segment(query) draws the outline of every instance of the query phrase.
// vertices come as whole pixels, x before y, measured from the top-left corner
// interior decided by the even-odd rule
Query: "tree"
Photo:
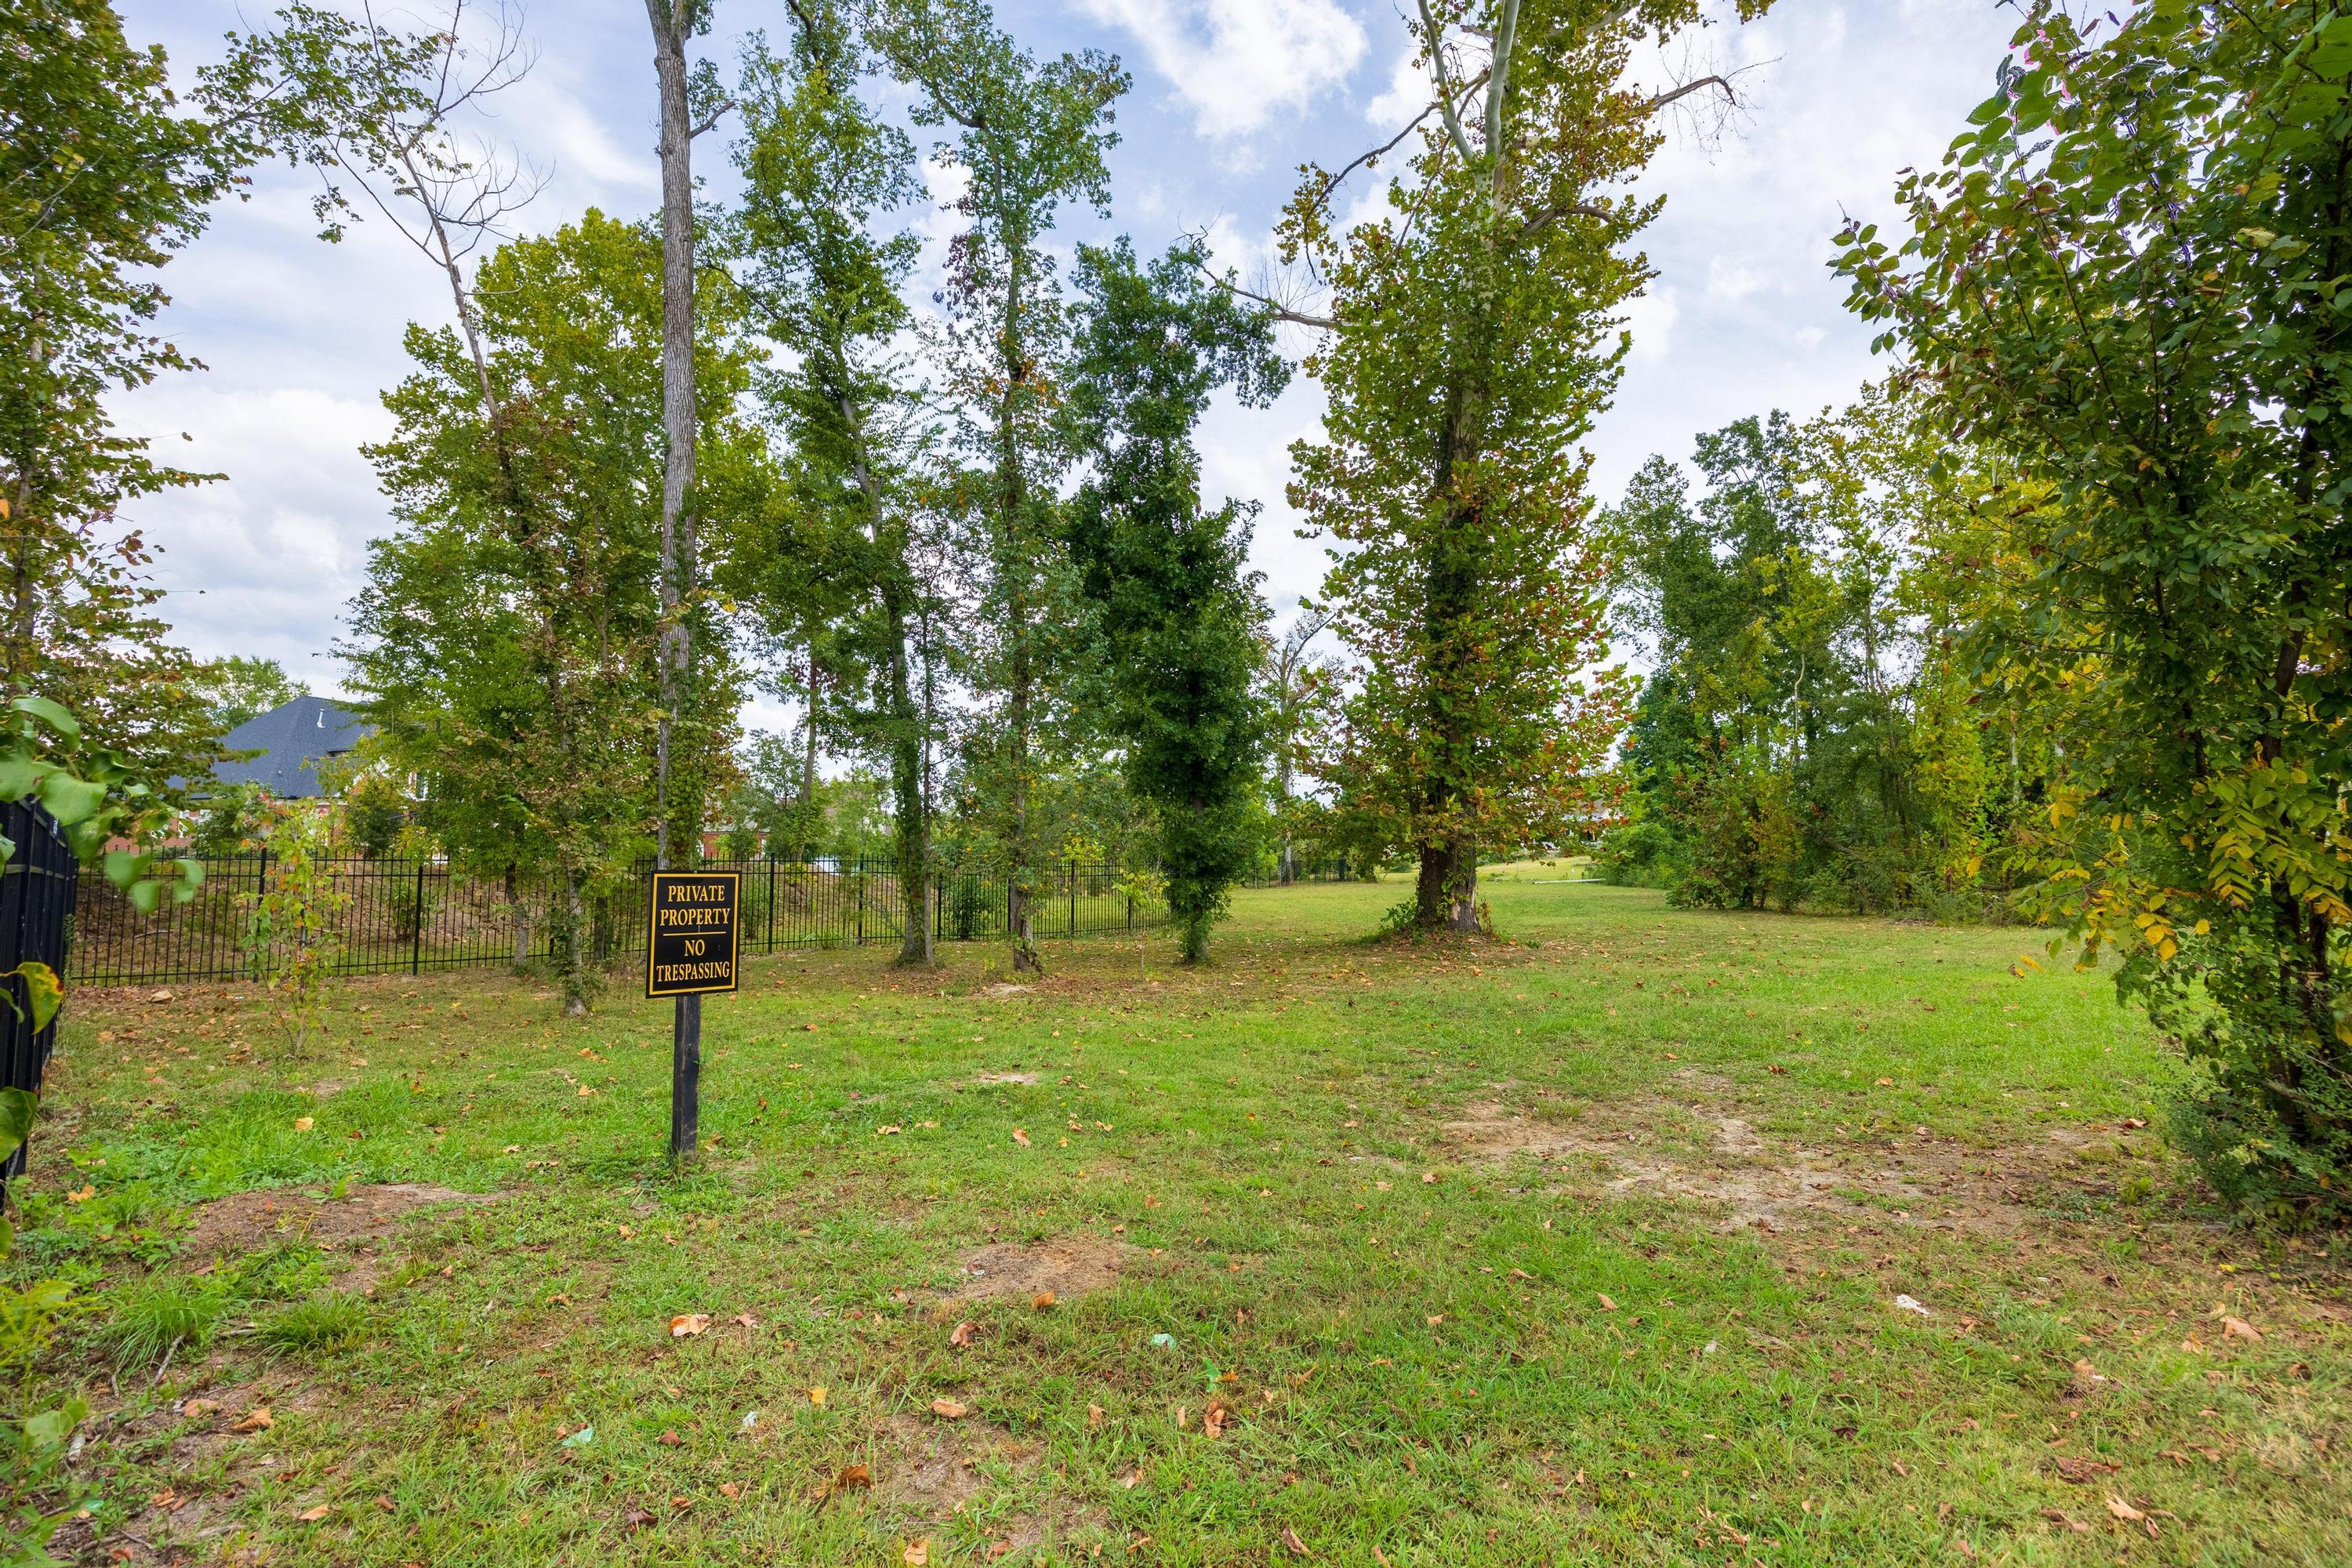
[[[749,266],[745,285],[761,329],[792,363],[762,379],[765,399],[792,444],[790,537],[756,552],[756,584],[777,621],[805,626],[831,608],[825,640],[848,689],[832,719],[887,763],[895,815],[897,880],[904,903],[901,963],[931,964],[934,924],[924,904],[931,870],[931,808],[926,766],[932,737],[931,714],[916,691],[929,588],[919,566],[912,478],[919,399],[894,342],[911,324],[901,290],[920,246],[912,231],[877,236],[876,222],[911,205],[919,195],[912,142],[859,100],[857,81],[866,68],[842,8],[811,0],[797,10],[790,60],[777,59],[758,41],[746,55],[740,95],[746,134],[735,151],[747,187],[732,238]],[[810,735],[814,736],[816,695],[810,688]]]
[[[206,727],[217,737],[308,692],[306,688],[288,676],[276,659],[234,655],[205,662],[194,670],[191,683],[204,706]]]
[[[1129,81],[1115,59],[1089,50],[1041,64],[997,28],[983,0],[874,0],[871,37],[895,74],[917,87],[916,122],[953,131],[937,152],[969,171],[971,187],[957,205],[970,225],[950,247],[947,293],[950,387],[961,406],[956,435],[971,467],[958,478],[955,497],[977,521],[982,565],[973,675],[988,702],[986,745],[969,755],[990,776],[987,797],[1002,803],[997,839],[1007,859],[1015,969],[1041,968],[1029,910],[1041,867],[1030,799],[1036,774],[1033,751],[1058,695],[1066,698],[1065,655],[1083,642],[1055,515],[1055,486],[1068,460],[1055,419],[1068,330],[1046,241],[1060,205],[1079,199],[1107,212],[1111,105]]]
[[[373,124],[396,110],[396,99],[347,83],[349,31],[320,32],[314,47],[289,58],[278,34],[231,37],[228,54],[174,91],[163,51],[134,47],[105,0],[20,1],[0,8],[0,686],[9,697],[43,696],[72,711],[82,744],[107,752],[163,798],[178,794],[173,780],[205,777],[217,753],[190,656],[168,642],[146,541],[119,515],[126,504],[209,479],[158,462],[145,440],[119,434],[106,397],[199,366],[152,326],[168,298],[155,274],[202,233],[213,204],[236,189],[244,169],[270,153],[317,163],[338,128]],[[303,24],[309,8],[296,5],[278,18],[289,28]],[[387,50],[414,49],[413,42],[387,37]],[[331,184],[320,199],[330,210],[341,196]]]
[[[1297,788],[1297,773],[1309,752],[1308,737],[1314,716],[1335,690],[1336,664],[1329,657],[1311,652],[1312,646],[1331,626],[1330,612],[1309,601],[1302,601],[1291,625],[1268,647],[1263,673],[1274,760],[1275,807],[1282,835],[1276,871],[1282,885],[1289,885],[1298,874],[1297,841],[1305,814]]]
[[[402,529],[371,546],[370,584],[352,608],[352,640],[344,649],[389,763],[425,779],[427,822],[456,857],[488,869],[541,870],[554,882],[553,925],[567,1012],[583,1012],[597,985],[585,944],[585,900],[619,876],[656,831],[659,801],[653,791],[661,689],[655,651],[663,617],[657,463],[661,450],[660,248],[651,233],[591,211],[577,226],[503,247],[482,266],[474,295],[484,356],[478,362],[454,331],[411,328],[406,341],[419,369],[386,399],[399,427],[371,453]],[[706,343],[697,364],[709,407],[727,409],[749,386],[746,362],[724,342]],[[753,434],[715,419],[712,444],[731,461],[756,462],[762,449]],[[723,752],[731,734],[715,721],[689,731],[695,752]],[[707,679],[714,713],[732,710],[731,673],[722,667]],[[478,363],[491,379],[488,416],[476,380]],[[705,330],[721,330],[724,311],[705,312]]]
[[[2166,1],[2080,25],[2053,3],[2032,5],[1990,98],[1935,170],[1906,174],[1896,187],[1911,234],[1897,244],[1858,224],[1838,237],[1853,309],[1884,327],[1950,428],[2011,466],[1984,495],[1988,537],[2009,564],[1968,639],[1981,675],[2066,719],[2041,821],[2022,847],[2033,913],[2083,939],[2084,963],[2120,949],[2119,985],[2184,1044],[2200,1071],[2173,1125],[2226,1196],[2281,1218],[2340,1220],[2352,1211],[2351,833],[2345,813],[2352,714],[2352,362],[2345,353],[2352,256],[2352,22],[2316,0],[2221,7]]]
[[[1873,910],[1931,904],[1942,891],[1972,882],[1982,843],[1983,760],[1973,716],[1916,575],[1953,499],[1927,472],[1949,449],[1911,405],[1874,389],[1859,405],[1800,424],[1777,414],[1700,437],[1695,458],[1706,488],[1694,502],[1682,469],[1657,458],[1643,468],[1610,520],[1629,567],[1627,620],[1647,641],[1654,659],[1625,748],[1645,799],[1611,848],[1621,873],[1664,879],[1680,900],[1737,909],[1806,904]]]
[[[1076,448],[1090,457],[1094,469],[1069,507],[1071,548],[1105,637],[1114,701],[1109,730],[1123,742],[1129,788],[1156,810],[1165,894],[1187,964],[1206,959],[1210,931],[1255,854],[1252,829],[1261,811],[1265,719],[1255,695],[1265,609],[1245,563],[1249,513],[1232,500],[1213,512],[1202,509],[1194,429],[1213,391],[1232,384],[1245,404],[1266,405],[1288,380],[1268,321],[1204,279],[1198,248],[1181,245],[1146,268],[1124,238],[1108,249],[1080,246],[1075,278],[1082,300],[1066,398]]]
[[[653,35],[658,87],[661,165],[663,469],[660,510],[662,625],[659,658],[662,700],[656,751],[656,859],[667,866],[675,839],[698,852],[704,815],[704,791],[677,788],[672,774],[672,748],[685,709],[697,699],[692,633],[698,583],[698,519],[692,504],[697,479],[696,230],[691,151],[695,138],[713,128],[727,108],[711,61],[687,63],[687,39],[708,32],[716,0],[645,0]]]
[[[1699,0],[1422,0],[1417,31],[1433,101],[1396,139],[1331,174],[1310,165],[1278,231],[1286,261],[1305,260],[1331,289],[1327,313],[1269,307],[1328,334],[1306,362],[1328,395],[1325,440],[1297,445],[1292,497],[1313,526],[1341,544],[1323,595],[1359,660],[1347,733],[1331,766],[1362,781],[1363,800],[1421,864],[1411,919],[1420,929],[1469,931],[1482,925],[1475,875],[1481,846],[1555,839],[1583,820],[1623,707],[1624,679],[1603,668],[1607,559],[1587,527],[1586,462],[1572,453],[1612,394],[1625,350],[1617,313],[1651,276],[1644,260],[1622,249],[1659,208],[1612,189],[1636,175],[1660,142],[1659,115],[1696,93],[1729,91],[1715,76],[1651,94],[1627,84],[1631,47],[1698,23]],[[1348,174],[1370,164],[1420,130],[1409,182],[1390,188],[1391,215],[1340,229],[1332,203]],[[1769,0],[1739,0],[1743,18],[1761,12]],[[1465,75],[1473,49],[1486,62]]]

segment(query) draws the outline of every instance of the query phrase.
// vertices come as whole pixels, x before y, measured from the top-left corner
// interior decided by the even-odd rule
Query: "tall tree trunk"
[[[1435,700],[1435,711],[1426,716],[1433,754],[1425,784],[1423,807],[1428,823],[1419,847],[1415,924],[1423,929],[1473,933],[1480,930],[1476,894],[1477,844],[1461,820],[1477,786],[1475,741],[1472,732],[1473,675],[1462,666],[1461,647],[1477,606],[1481,570],[1476,556],[1485,520],[1457,491],[1458,477],[1476,450],[1484,402],[1476,392],[1457,387],[1451,391],[1452,408],[1435,468],[1437,494],[1446,508],[1445,525],[1432,543],[1425,567],[1423,631],[1432,662],[1428,683]]]
[[[815,859],[818,819],[815,789],[819,739],[820,690],[814,637],[806,645],[807,669],[806,703],[801,781],[795,817],[800,837],[795,857],[805,863]]]
[[[1034,870],[1029,816],[1029,773],[1034,680],[1028,573],[1032,568],[1026,534],[1027,484],[1021,459],[1016,403],[1028,371],[1021,330],[1024,308],[1018,261],[1026,247],[1008,236],[1005,249],[1015,260],[1008,292],[1002,343],[1004,390],[998,405],[998,475],[1003,512],[998,542],[999,569],[1009,582],[1005,633],[1009,649],[1007,752],[1011,819],[1008,912],[1015,971],[1043,972],[1034,939],[1030,894]]]
[[[510,917],[512,935],[512,970],[518,975],[525,973],[530,964],[530,924],[529,912],[523,901],[520,886],[520,867],[510,862],[504,874],[504,889]]]
[[[687,0],[646,0],[655,41],[660,107],[659,153],[662,171],[663,419],[666,450],[660,526],[660,598],[663,626],[657,655],[661,712],[656,739],[656,860],[667,867],[672,852],[672,766],[681,708],[690,687],[691,650],[686,605],[695,587],[696,528],[686,504],[695,477],[697,416],[694,378],[694,227],[690,118],[685,43],[689,26]],[[692,829],[700,829],[698,808]]]

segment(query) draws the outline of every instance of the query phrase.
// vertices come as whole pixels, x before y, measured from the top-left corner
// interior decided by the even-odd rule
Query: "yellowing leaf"
[[[809,1389],[808,1397],[812,1406],[824,1407],[826,1403],[827,1391],[824,1387],[818,1386]]]
[[[711,1322],[711,1315],[707,1313],[690,1313],[675,1316],[669,1321],[668,1330],[672,1338],[678,1338],[700,1335],[707,1331]]]

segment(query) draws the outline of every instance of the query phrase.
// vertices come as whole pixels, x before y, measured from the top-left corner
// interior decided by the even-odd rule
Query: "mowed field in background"
[[[1311,886],[1242,893],[1209,970],[1172,971],[1160,944],[1055,943],[1044,982],[1010,984],[1003,952],[950,947],[937,973],[896,972],[872,949],[762,958],[706,1011],[704,1155],[684,1177],[665,1170],[670,1013],[617,989],[590,1020],[563,1021],[544,985],[475,976],[341,983],[325,1044],[289,1058],[249,986],[75,995],[37,1132],[14,1279],[65,1272],[82,1303],[37,1376],[95,1407],[76,1466],[92,1509],[57,1544],[90,1561],[392,1564],[952,1563],[2341,1563],[2352,1558],[2343,1278],[2324,1243],[2263,1242],[2220,1224],[2150,1127],[2172,1062],[2102,974],[2009,972],[2031,932],[1670,910],[1656,894],[1530,877],[1490,885],[1500,942],[1426,948],[1368,939],[1399,887]]]

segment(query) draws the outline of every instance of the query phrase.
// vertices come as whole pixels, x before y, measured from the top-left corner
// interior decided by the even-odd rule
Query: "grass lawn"
[[[1490,898],[1511,943],[1427,951],[1362,940],[1400,888],[1321,885],[1242,894],[1212,970],[1186,974],[1108,941],[1055,946],[1049,980],[1012,987],[1001,951],[950,948],[938,974],[893,973],[877,949],[754,960],[743,992],[708,1006],[704,1159],[682,1179],[666,1174],[668,1012],[622,994],[584,1023],[562,1020],[545,987],[473,974],[343,984],[327,1042],[290,1058],[240,989],[75,997],[37,1140],[14,1278],[68,1272],[83,1305],[38,1375],[95,1408],[76,1467],[93,1510],[58,1543],[88,1561],[405,1564],[1284,1563],[2344,1563],[2352,1560],[2347,1333],[2336,1258],[2220,1226],[2148,1129],[2168,1059],[2099,975],[2008,973],[2022,937],[1877,921],[1676,912],[1639,890],[1500,879]]]

